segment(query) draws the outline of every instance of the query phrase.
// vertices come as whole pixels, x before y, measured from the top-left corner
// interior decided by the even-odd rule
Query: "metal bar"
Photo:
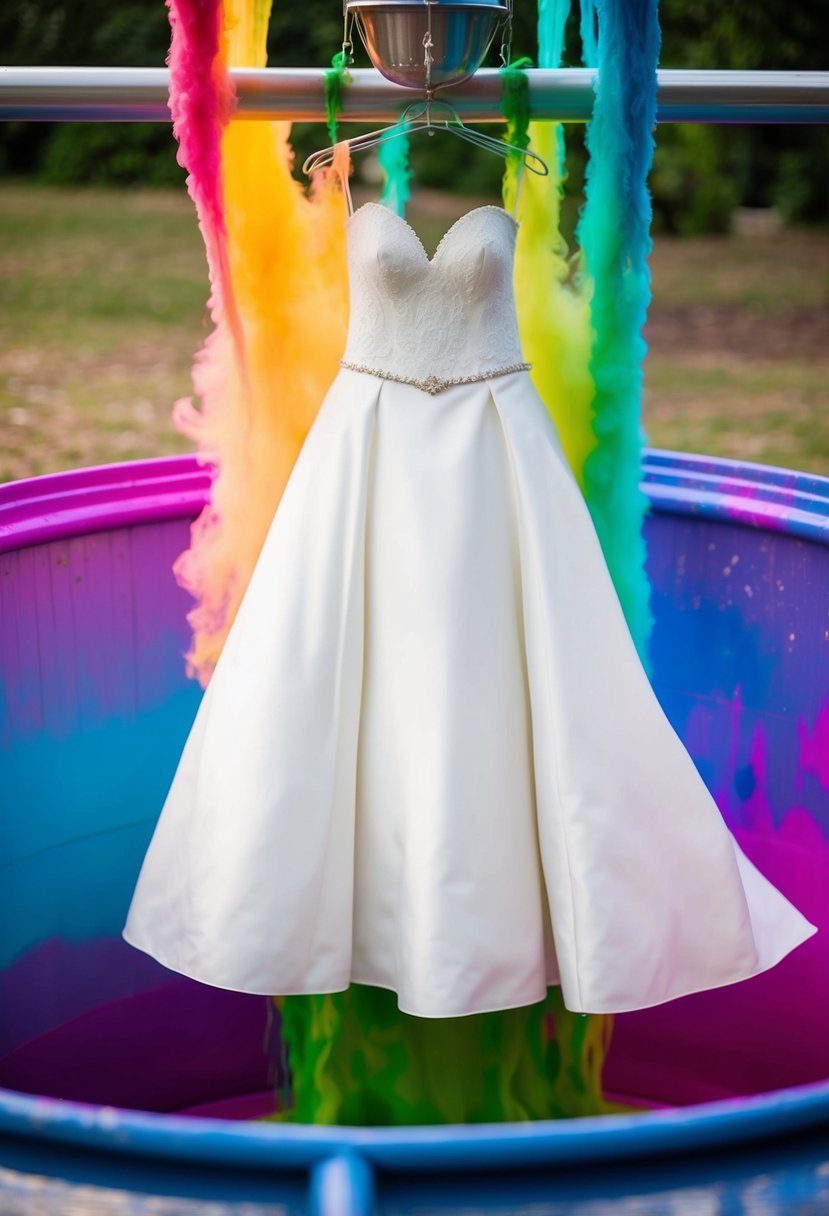
[[[170,121],[167,99],[169,73],[164,68],[4,68],[0,68],[0,119],[67,121]],[[668,70],[658,72],[658,121],[713,123],[821,123],[829,121],[829,72],[761,72]],[[325,120],[322,69],[291,69],[233,69],[231,75],[236,89],[238,118],[317,122]],[[596,72],[591,69],[528,70],[533,118],[579,122],[591,117]],[[351,83],[344,91],[344,121],[391,122],[414,94],[387,81],[374,70],[353,70]],[[451,89],[450,94],[461,118],[476,122],[502,121],[500,73],[495,69],[481,69],[468,81]]]

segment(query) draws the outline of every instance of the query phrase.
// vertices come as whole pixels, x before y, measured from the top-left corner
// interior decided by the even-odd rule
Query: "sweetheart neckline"
[[[422,240],[414,228],[403,216],[380,203],[369,201],[356,208],[346,219],[347,226],[358,215],[368,208],[378,208],[386,214],[395,218],[411,233],[419,246],[425,260],[430,265],[434,264],[442,247],[452,233],[467,219],[472,216],[485,211],[495,211],[505,216],[518,229],[520,225],[516,217],[504,208],[494,204],[487,204],[476,207],[458,217],[450,226],[440,239],[434,253],[430,257]]]

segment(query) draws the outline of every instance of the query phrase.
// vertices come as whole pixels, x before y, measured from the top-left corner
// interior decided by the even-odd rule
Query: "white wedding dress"
[[[301,451],[184,752],[143,867],[125,930],[127,940],[177,971],[216,986],[260,994],[325,993],[356,982],[393,989],[402,1011],[425,1017],[446,1017],[530,1004],[559,982],[569,1009],[618,1013],[746,978],[775,964],[815,930],[742,854],[656,700],[635,652],[583,500],[522,360],[511,287],[516,221],[500,207],[479,207],[455,223],[431,260],[405,220],[370,203],[348,220],[352,317],[344,362]]]

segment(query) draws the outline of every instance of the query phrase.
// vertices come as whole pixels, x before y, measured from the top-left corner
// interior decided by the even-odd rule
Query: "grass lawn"
[[[170,416],[172,401],[189,393],[192,355],[209,330],[205,310],[207,275],[202,242],[188,198],[165,192],[66,191],[15,186],[0,186],[0,478],[8,479],[78,466],[186,451],[190,444],[172,430]]]
[[[0,184],[0,479],[5,480],[71,467],[188,450],[188,443],[173,431],[169,420],[172,401],[190,392],[189,371],[193,354],[207,332],[205,255],[189,201],[184,195],[156,192],[69,191]],[[734,456],[829,474],[829,233],[792,232],[760,237],[657,241],[652,260],[654,296],[647,332],[650,350],[646,367],[645,428],[655,446]],[[428,198],[412,215],[430,248],[463,204]]]

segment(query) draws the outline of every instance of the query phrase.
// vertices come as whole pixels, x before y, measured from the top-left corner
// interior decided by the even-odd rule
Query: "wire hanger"
[[[351,152],[360,152],[405,135],[425,130],[431,135],[438,131],[445,131],[482,148],[507,158],[514,155],[520,158],[524,167],[540,176],[547,176],[549,172],[546,162],[537,153],[510,144],[499,138],[466,127],[452,105],[443,99],[436,99],[429,92],[424,99],[410,103],[403,111],[398,123],[375,130],[346,141]],[[308,176],[333,162],[335,146],[333,145],[310,155],[303,164],[303,172]]]
[[[356,137],[347,142],[350,152],[359,152],[400,137],[424,130],[431,136],[437,131],[446,131],[477,146],[506,158],[513,156],[520,158],[521,166],[540,176],[547,176],[549,172],[546,162],[535,152],[509,144],[501,139],[466,127],[454,107],[447,101],[435,98],[435,91],[431,84],[432,52],[431,5],[428,10],[428,27],[423,39],[425,76],[425,97],[407,105],[396,123]],[[303,172],[310,176],[318,170],[333,163],[335,150],[333,145],[310,155],[303,164]],[[510,19],[505,40],[501,48],[502,63],[507,63],[511,33],[511,7],[510,3]],[[351,46],[347,25],[344,31],[343,54]],[[439,111],[440,117],[435,117],[435,111]]]

